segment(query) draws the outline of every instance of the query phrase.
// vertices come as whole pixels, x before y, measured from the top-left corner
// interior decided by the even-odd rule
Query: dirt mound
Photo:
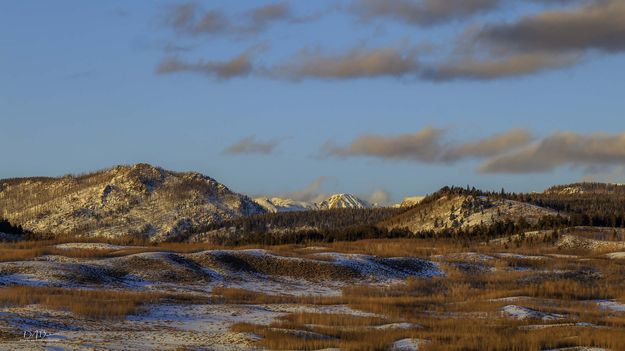
[[[359,277],[359,272],[349,267],[342,266],[319,260],[315,260],[291,257],[278,256],[262,250],[245,250],[239,251],[217,250],[215,251],[207,251],[194,255],[193,259],[208,268],[223,272],[240,272],[265,275],[270,276],[277,276],[299,278],[307,280],[343,280],[357,278]]]
[[[207,251],[191,255],[191,259],[205,267],[221,272],[225,275],[236,273],[249,273],[270,276],[290,277],[313,281],[325,280],[346,281],[357,279],[366,279],[380,281],[391,279],[402,279],[412,276],[431,276],[439,274],[437,266],[431,262],[414,258],[380,258],[364,255],[352,255],[336,253],[323,253],[311,255],[306,258],[278,256],[263,250],[245,250],[237,251],[220,250],[216,251]]]
[[[121,283],[125,273],[114,267],[109,267],[90,263],[62,262],[46,260],[41,261],[7,262],[0,264],[0,285],[8,284],[35,285],[70,286],[77,285],[108,284]]]
[[[154,252],[152,253],[143,253],[105,260],[104,264],[122,273],[126,279],[145,280],[155,282],[206,282],[211,280],[211,275],[195,262],[182,255],[172,253],[160,252]]]

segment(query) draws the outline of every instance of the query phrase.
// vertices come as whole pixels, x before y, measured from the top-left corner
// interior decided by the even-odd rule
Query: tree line
[[[319,228],[308,227],[303,229],[293,228],[275,232],[257,230],[253,231],[239,230],[216,230],[204,239],[212,243],[226,246],[261,245],[308,244],[318,242],[328,243],[342,241],[353,241],[371,239],[415,238],[428,239],[452,239],[464,242],[482,242],[497,238],[513,235],[535,230],[545,230],[565,228],[570,225],[569,219],[561,216],[543,216],[535,224],[531,224],[524,220],[516,222],[509,220],[496,221],[490,224],[482,224],[467,228],[447,228],[436,231],[432,230],[413,232],[405,228],[399,228],[387,229],[374,224],[362,225],[352,225],[335,228],[331,227]]]
[[[24,235],[28,232],[24,230],[21,225],[14,225],[7,220],[2,218],[0,218],[0,233],[19,235]]]

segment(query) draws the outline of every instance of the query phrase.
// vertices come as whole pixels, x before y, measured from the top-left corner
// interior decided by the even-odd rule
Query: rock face
[[[130,166],[118,166],[111,169],[79,176],[66,176],[58,178],[25,178],[0,180],[0,216],[20,224],[26,229],[36,233],[57,235],[68,234],[115,237],[127,235],[144,235],[156,242],[174,238],[190,228],[240,216],[265,213],[264,209],[247,197],[230,191],[227,187],[211,178],[195,172],[182,173],[169,171],[146,164],[137,164]]]

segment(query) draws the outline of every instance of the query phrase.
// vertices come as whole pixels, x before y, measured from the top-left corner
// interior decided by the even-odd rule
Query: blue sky
[[[625,45],[624,26],[604,18],[617,35],[610,37],[579,17],[592,10],[602,16],[625,14],[625,6],[616,1],[474,1],[480,8],[457,12],[458,0],[447,0],[450,6],[442,10],[428,8],[428,1],[409,0],[377,1],[209,1],[190,3],[171,1],[54,1],[3,1],[0,8],[0,148],[2,155],[0,178],[85,172],[121,164],[145,162],[176,170],[195,170],[214,177],[235,190],[253,195],[295,192],[324,177],[318,192],[352,192],[364,197],[381,188],[395,201],[410,195],[429,193],[446,184],[521,191],[541,190],[549,185],[586,179],[617,182],[625,180],[622,170],[625,159]],[[573,27],[587,34],[582,41],[556,35],[538,40],[527,28],[553,28],[549,21],[558,16],[566,20],[563,28],[554,29],[575,36],[565,23],[583,22],[592,28]],[[198,23],[211,10],[227,22],[217,29],[200,28]],[[186,4],[194,18],[174,24],[174,18]],[[522,129],[526,138],[510,145],[508,132]],[[260,20],[252,23],[250,11],[270,8]],[[441,132],[424,141],[418,133],[431,128]],[[234,65],[233,59],[243,54],[245,66]],[[499,143],[490,142],[495,135],[502,135]],[[461,156],[447,157],[452,148]]]

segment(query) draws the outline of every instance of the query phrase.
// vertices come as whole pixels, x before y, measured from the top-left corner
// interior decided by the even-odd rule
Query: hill
[[[523,202],[507,199],[501,196],[475,191],[466,191],[460,188],[443,188],[438,192],[428,196],[405,212],[381,222],[380,226],[388,230],[397,229],[406,229],[414,233],[427,231],[435,233],[453,229],[465,230],[480,226],[490,226],[496,223],[509,222],[531,225],[536,224],[541,218],[551,216],[558,216],[558,211]]]
[[[175,172],[145,164],[137,164],[130,166],[118,166],[110,169],[78,176],[69,175],[57,178],[38,177],[0,180],[0,216],[36,234],[43,235],[77,235],[113,237],[128,236],[147,237],[154,241],[165,241],[176,237],[193,227],[205,225],[241,216],[264,213],[264,209],[247,197],[233,192],[212,178],[193,172]]]
[[[559,185],[551,187],[542,192],[526,194],[506,194],[507,198],[532,204],[537,206],[549,208],[570,215],[571,226],[592,226],[625,227],[625,185],[608,183],[576,183],[565,185]]]
[[[547,195],[573,195],[592,194],[625,195],[625,184],[608,183],[586,182],[579,183],[576,183],[564,185],[559,185],[553,186],[545,190],[543,193]]]

